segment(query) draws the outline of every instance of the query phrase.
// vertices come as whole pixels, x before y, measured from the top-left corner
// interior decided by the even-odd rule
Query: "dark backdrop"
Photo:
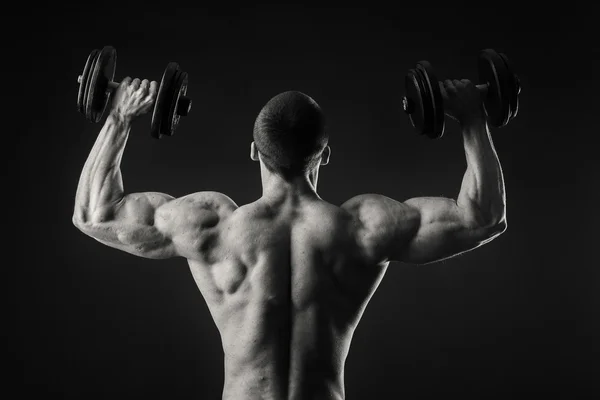
[[[133,8],[122,3],[63,6],[7,11],[4,21],[21,23],[4,39],[14,58],[5,79],[5,95],[14,105],[5,118],[16,123],[7,133],[4,202],[9,240],[5,246],[10,311],[17,322],[7,325],[11,382],[18,390],[8,398],[105,399],[219,399],[223,381],[223,364],[219,336],[184,260],[144,260],[103,246],[73,228],[71,217],[79,174],[101,125],[87,122],[76,110],[77,78],[91,49],[113,44],[118,52],[117,80],[129,75],[159,80],[167,61],[176,61],[190,74],[189,93],[194,102],[191,115],[183,120],[174,138],[150,139],[148,115],[134,125],[122,165],[126,191],[161,191],[177,196],[203,190],[223,191],[239,204],[253,201],[261,194],[258,165],[248,160],[253,120],[264,103],[277,93],[294,88],[315,97],[328,115],[333,153],[331,164],[322,170],[319,189],[323,198],[337,205],[359,193],[376,192],[401,200],[420,195],[457,196],[465,166],[459,128],[451,123],[444,138],[435,142],[416,135],[400,108],[405,72],[423,58],[433,63],[440,78],[476,78],[476,52],[490,46],[506,53],[515,64],[523,86],[520,115],[506,127],[492,132],[506,179],[509,231],[488,245],[450,261],[420,267],[393,263],[357,329],[345,369],[348,400],[403,398],[523,399],[556,393],[564,398],[586,398],[598,389],[599,277],[596,257],[598,214],[598,154],[593,142],[598,134],[598,46],[591,36],[598,31],[592,10],[561,3],[561,9],[526,10],[515,4],[491,4],[477,8],[398,5],[334,8],[293,6],[185,7],[173,1]]]

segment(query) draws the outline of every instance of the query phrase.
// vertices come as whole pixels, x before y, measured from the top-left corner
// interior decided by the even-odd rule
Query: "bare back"
[[[221,334],[225,358],[225,382],[223,400],[342,400],[344,396],[343,370],[352,336],[367,303],[381,280],[389,261],[423,264],[438,261],[464,253],[491,241],[506,230],[505,198],[503,176],[486,122],[479,91],[471,82],[445,83],[445,100],[450,101],[451,114],[461,123],[467,166],[458,198],[420,197],[400,202],[381,195],[369,194],[356,196],[339,207],[324,202],[316,194],[318,167],[293,182],[271,173],[261,160],[255,142],[251,146],[251,159],[260,162],[264,198],[240,208],[225,195],[214,192],[201,192],[178,198],[158,192],[125,193],[120,164],[133,119],[150,109],[156,95],[157,83],[126,79],[119,85],[113,110],[107,118],[82,170],[76,194],[73,222],[83,233],[106,245],[140,257],[153,258],[183,257],[187,259],[194,277]],[[320,154],[320,165],[327,165],[331,149],[327,147]]]
[[[213,228],[204,232],[201,239],[188,237],[201,248],[196,257],[188,258],[191,270],[221,334],[225,356],[225,378],[224,399],[344,399],[343,368],[354,330],[368,301],[384,274],[387,264],[368,265],[356,241],[356,225],[349,212],[316,198],[287,200],[279,205],[268,205],[263,200],[238,208]],[[186,206],[177,211],[189,212]]]

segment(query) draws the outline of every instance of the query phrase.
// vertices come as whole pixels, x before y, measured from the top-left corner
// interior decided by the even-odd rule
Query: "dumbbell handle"
[[[186,96],[180,96],[177,109],[175,114],[182,116],[187,116],[191,108],[191,99]],[[108,84],[108,89],[112,91],[119,87],[120,83],[111,80]],[[83,76],[79,75],[77,81],[81,84],[82,77]]]
[[[414,110],[414,105],[405,95],[402,99],[403,106],[404,112],[411,115]],[[490,84],[488,83],[484,83],[486,84],[480,84],[476,85],[476,87],[483,95],[487,94]],[[442,82],[440,82],[440,85],[442,85]]]
[[[110,81],[108,84],[108,86],[109,90],[113,90],[119,87],[120,83],[118,82]],[[81,84],[82,76],[83,75],[79,75],[77,79],[77,81],[80,85]]]
[[[486,84],[478,84],[477,83],[476,88],[485,94],[489,88],[490,84],[488,83],[484,83]],[[439,83],[442,84],[442,82]]]
[[[490,84],[488,83],[484,83],[486,84],[479,84],[475,85],[476,89],[477,89],[481,92],[479,93],[484,96],[487,95]],[[440,83],[441,85],[441,82]]]

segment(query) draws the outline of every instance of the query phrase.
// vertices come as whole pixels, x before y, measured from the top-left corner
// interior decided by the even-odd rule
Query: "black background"
[[[242,205],[261,196],[259,166],[249,160],[252,123],[261,106],[276,93],[294,89],[311,95],[328,114],[332,163],[322,169],[318,192],[335,205],[363,192],[381,193],[399,200],[422,195],[457,196],[465,164],[458,126],[450,122],[442,140],[432,141],[415,134],[400,107],[405,72],[423,58],[434,64],[439,78],[477,78],[476,57],[478,50],[490,47],[506,53],[515,65],[523,86],[520,114],[509,126],[491,131],[505,173],[509,231],[490,244],[450,261],[420,267],[393,263],[357,329],[345,369],[347,399],[435,399],[454,395],[464,399],[522,399],[553,394],[566,398],[589,398],[598,387],[599,313],[597,245],[599,160],[594,142],[598,133],[598,47],[593,37],[598,31],[591,3],[579,9],[574,2],[530,11],[515,4],[495,3],[477,7],[390,4],[386,7],[369,2],[358,8],[267,5],[185,7],[174,1],[135,8],[124,3],[18,8],[5,14],[5,23],[18,22],[20,28],[4,35],[14,61],[5,75],[5,94],[14,105],[5,119],[15,123],[7,133],[4,206],[8,237],[6,287],[15,323],[7,325],[11,385],[18,389],[7,398],[106,399],[219,399],[223,381],[223,363],[219,335],[182,259],[162,261],[145,260],[102,246],[73,227],[71,219],[78,176],[102,124],[89,123],[76,110],[77,78],[91,49],[114,45],[118,53],[116,80],[129,76],[159,80],[167,61],[176,61],[190,74],[189,93],[194,102],[190,116],[183,120],[174,137],[155,140],[149,137],[149,115],[135,123],[122,164],[126,191],[161,191],[177,196],[203,190],[221,191]]]

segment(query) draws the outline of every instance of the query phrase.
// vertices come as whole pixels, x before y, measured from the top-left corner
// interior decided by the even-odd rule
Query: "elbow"
[[[488,228],[494,236],[500,235],[505,232],[507,228],[506,207],[503,201],[501,205],[496,208],[495,212],[492,213],[492,217],[488,221]]]
[[[80,229],[83,226],[87,223],[89,219],[88,216],[88,212],[87,208],[81,205],[76,202],[74,209],[74,211],[72,217],[72,222],[74,226]]]
[[[85,213],[80,210],[76,208],[73,214],[72,218],[72,222],[74,226],[79,227],[84,222],[85,218]]]
[[[89,230],[90,226],[90,221],[87,217],[85,213],[77,212],[77,211],[73,214],[72,218],[72,222],[74,226],[84,233],[85,233]]]
[[[86,223],[85,219],[76,213],[74,213],[72,217],[72,222],[75,227],[82,231],[84,230]]]
[[[83,230],[88,227],[96,225],[100,223],[105,222],[110,219],[114,212],[112,208],[108,207],[103,207],[96,210],[91,211],[85,208],[81,207],[76,207],[72,217],[72,222],[75,226],[81,230]]]
[[[505,232],[507,228],[507,221],[505,211],[485,214],[476,209],[471,216],[469,226],[478,238],[479,237],[484,243],[495,238]]]
[[[503,233],[507,230],[507,221],[505,216],[503,216],[500,220],[493,225],[491,229],[497,235],[499,235]]]
[[[483,210],[479,208],[472,209],[471,218],[473,226],[485,236],[488,238],[493,238],[505,232],[507,228],[506,210],[504,206],[497,207],[487,210]]]
[[[507,229],[507,223],[506,216],[503,215],[502,217],[489,222],[482,227],[485,233],[486,238],[489,240],[493,239],[504,233]]]

